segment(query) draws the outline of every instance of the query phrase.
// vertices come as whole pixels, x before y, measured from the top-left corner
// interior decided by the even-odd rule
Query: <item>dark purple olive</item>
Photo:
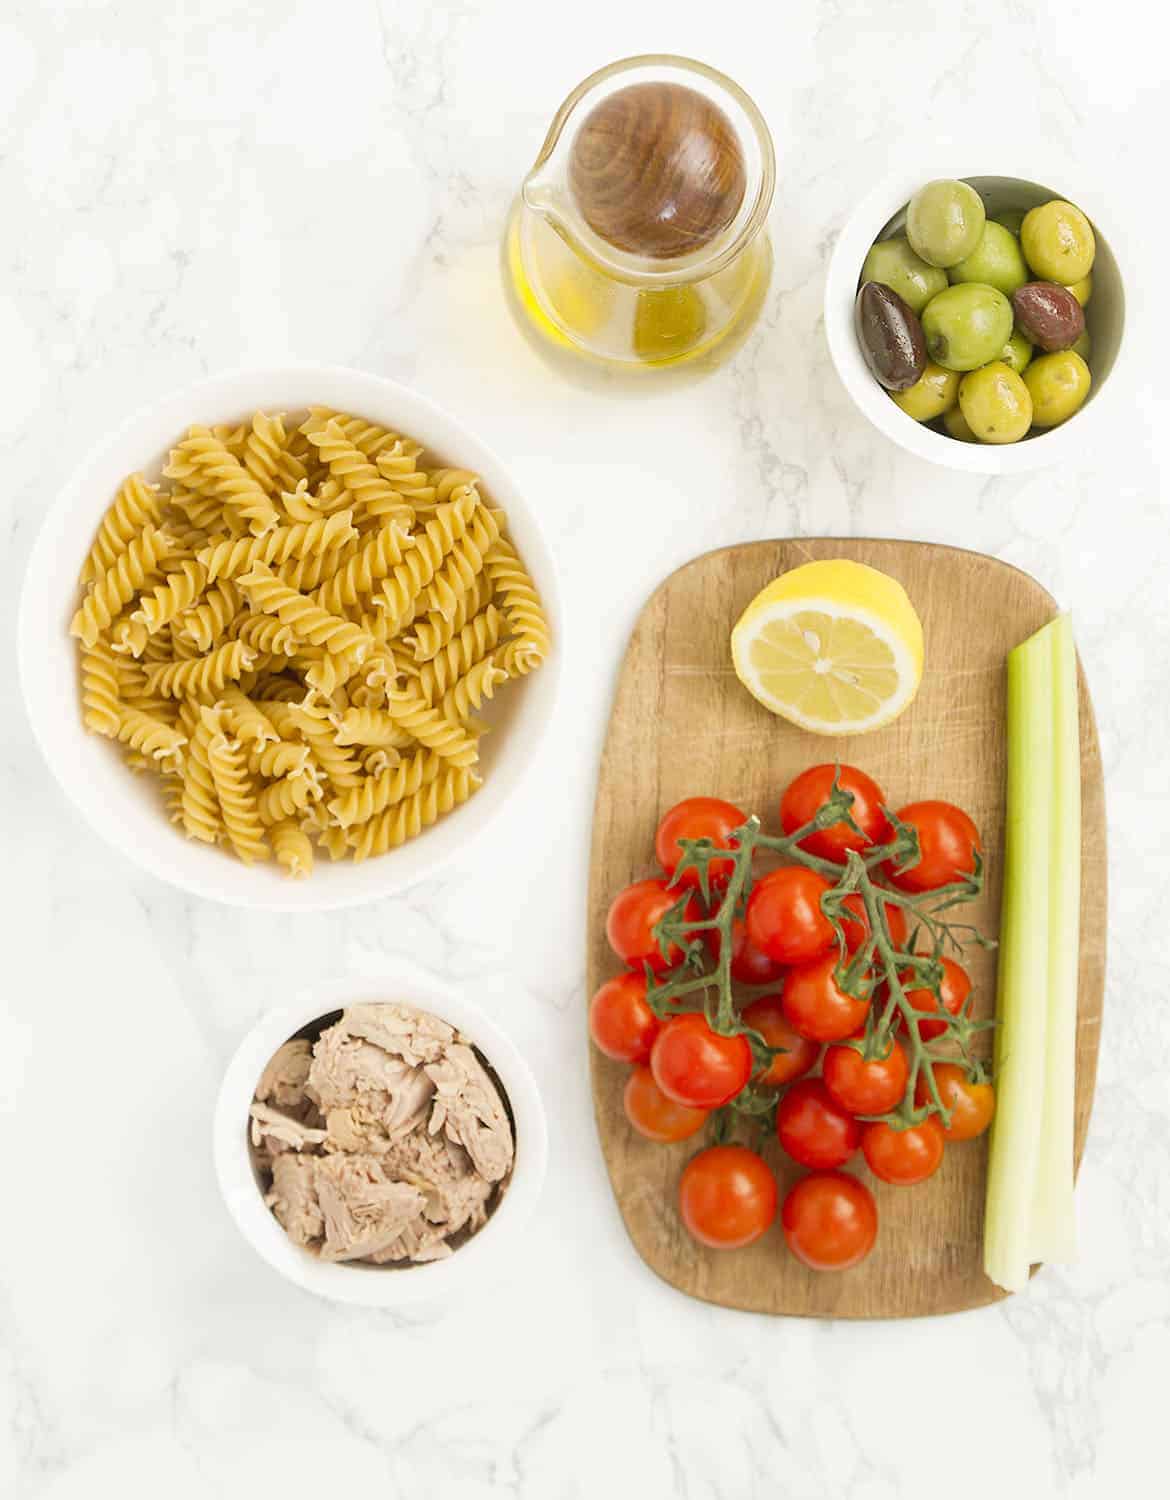
[[[904,390],[915,384],[922,374],[926,363],[926,346],[919,318],[905,301],[890,287],[870,280],[859,289],[855,306],[855,326],[863,355],[876,380],[888,390]]]
[[[1045,282],[1032,282],[1019,287],[1012,295],[1012,305],[1016,324],[1022,334],[1031,342],[1045,352],[1057,352],[1071,347],[1082,335],[1085,325],[1082,305],[1066,286]]]

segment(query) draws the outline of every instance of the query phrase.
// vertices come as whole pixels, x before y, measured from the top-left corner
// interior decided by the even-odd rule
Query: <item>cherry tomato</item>
[[[778,1193],[775,1178],[759,1155],[740,1145],[713,1146],[699,1153],[684,1167],[679,1186],[679,1211],[689,1233],[702,1244],[715,1249],[736,1249],[753,1243],[771,1226],[776,1214]]]
[[[732,952],[730,963],[730,974],[733,979],[744,985],[757,986],[774,984],[781,980],[785,971],[784,965],[769,957],[755,946],[748,937],[744,920],[734,917],[731,930]],[[721,935],[717,929],[709,929],[705,934],[713,959],[718,962],[721,949]]]
[[[854,1047],[838,1044],[827,1049],[822,1066],[822,1076],[829,1094],[842,1108],[855,1115],[880,1115],[895,1109],[905,1093],[909,1072],[909,1062],[900,1042],[892,1041],[885,1056],[866,1061]]]
[[[652,1045],[661,1024],[646,999],[646,981],[643,974],[627,972],[611,979],[600,987],[591,1000],[589,1012],[589,1027],[592,1040],[605,1055],[618,1061],[641,1063],[648,1061]]]
[[[861,1137],[861,1127],[831,1096],[822,1080],[805,1078],[793,1083],[781,1098],[777,1108],[776,1125],[779,1142],[792,1158],[802,1165],[816,1169],[833,1168],[844,1164],[857,1148]]]
[[[833,927],[820,908],[821,897],[832,887],[824,877],[799,865],[772,870],[756,883],[746,907],[747,936],[754,946],[776,961],[785,964],[808,962],[826,952],[834,943]]]
[[[646,1138],[659,1143],[669,1143],[689,1138],[701,1129],[709,1117],[709,1111],[685,1106],[667,1098],[658,1087],[648,1066],[636,1066],[631,1071],[624,1090],[623,1100],[626,1116],[633,1128]]]
[[[849,815],[861,830],[860,835],[843,820],[801,840],[801,847],[819,857],[843,863],[847,852],[853,850],[863,853],[869,848],[887,841],[893,831],[883,808],[885,799],[880,787],[866,774],[854,767],[824,764],[812,767],[802,773],[788,786],[781,801],[780,818],[785,834],[791,834],[811,821],[830,798],[835,776],[841,788],[854,796]]]
[[[952,1063],[934,1063],[933,1069],[934,1078],[942,1103],[951,1110],[951,1125],[943,1128],[944,1138],[949,1142],[961,1141],[975,1138],[988,1128],[995,1112],[995,1092],[991,1083],[973,1083],[960,1066]],[[924,1076],[920,1075],[915,1092],[915,1102],[920,1106],[930,1102],[930,1092]]]
[[[781,1216],[784,1235],[791,1252],[810,1269],[824,1271],[848,1269],[863,1260],[873,1247],[877,1232],[877,1213],[875,1201],[869,1188],[848,1173],[831,1171],[812,1174],[798,1181],[785,1197]]]
[[[964,811],[948,802],[928,800],[907,805],[897,813],[898,820],[917,829],[921,858],[912,868],[899,870],[893,865],[886,865],[886,873],[891,883],[905,892],[918,893],[937,889],[974,872],[976,853],[983,848],[976,825]]]
[[[841,916],[843,931],[848,952],[856,952],[870,936],[869,920],[860,893],[855,893],[845,899]],[[904,951],[908,935],[908,924],[904,909],[888,901],[885,905],[885,915],[890,938],[896,951]]]
[[[919,1124],[898,1131],[882,1120],[865,1125],[861,1141],[863,1153],[870,1170],[881,1180],[895,1185],[910,1186],[924,1181],[938,1169],[943,1157],[945,1142],[942,1127],[937,1115],[931,1115]]]
[[[784,1015],[781,997],[777,995],[765,995],[753,1001],[741,1011],[741,1019],[762,1035],[769,1046],[786,1049],[774,1057],[767,1071],[758,1080],[761,1084],[779,1087],[808,1072],[816,1063],[820,1049],[817,1043],[799,1035],[790,1025]]]
[[[668,876],[673,876],[683,852],[678,843],[680,839],[709,839],[716,848],[733,849],[738,845],[728,836],[747,821],[746,814],[729,802],[712,797],[695,797],[681,801],[667,812],[658,827],[655,844],[658,861]],[[733,860],[711,860],[707,866],[710,889],[714,891],[726,883],[734,869]],[[689,866],[679,878],[675,888],[686,887],[696,889],[700,887],[699,870]]]
[[[694,1107],[710,1109],[722,1106],[739,1093],[750,1078],[753,1062],[750,1045],[744,1036],[723,1037],[713,1031],[702,1014],[690,1013],[670,1019],[661,1029],[651,1049],[650,1065],[656,1082],[664,1094],[675,1102]]]
[[[664,959],[653,936],[653,928],[669,909],[682,899],[681,892],[669,889],[666,882],[660,879],[647,879],[632,884],[619,893],[610,907],[606,924],[607,937],[614,952],[629,965],[640,968],[646,962],[654,972],[659,973],[681,961],[682,953],[676,944],[671,944],[668,958]],[[694,897],[690,897],[684,914],[687,921],[699,919],[699,907]]]
[[[952,1015],[959,1014],[972,988],[969,976],[959,964],[947,957],[940,959],[943,970],[940,991],[943,1010]],[[907,999],[915,1010],[926,1015],[939,1014],[939,1001],[933,991],[924,987],[906,990]],[[946,1022],[939,1020],[923,1020],[917,1023],[921,1040],[928,1041],[943,1035],[948,1029]],[[901,1012],[895,1012],[895,1030],[901,1022]]]
[[[797,1033],[814,1041],[838,1041],[850,1036],[865,1023],[870,1001],[849,996],[840,987],[835,976],[838,960],[837,952],[833,951],[814,961],[791,968],[784,983],[782,1000],[785,1018]]]

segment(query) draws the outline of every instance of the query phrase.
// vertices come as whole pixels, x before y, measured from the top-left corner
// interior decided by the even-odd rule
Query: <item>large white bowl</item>
[[[527,1227],[541,1191],[547,1167],[547,1123],[543,1103],[526,1062],[505,1033],[453,986],[404,963],[378,979],[341,979],[300,996],[295,1003],[268,1013],[245,1037],[228,1066],[217,1101],[213,1124],[215,1170],[228,1210],[246,1240],[269,1265],[300,1287],[334,1301],[376,1307],[392,1307],[460,1295],[506,1273],[523,1254]],[[315,1021],[349,1004],[395,1001],[427,1010],[457,1028],[478,1048],[497,1075],[505,1091],[515,1127],[516,1154],[512,1177],[487,1223],[446,1259],[417,1265],[384,1267],[324,1262],[290,1240],[265,1203],[248,1147],[249,1109],[261,1071],[282,1043]]]
[[[302,911],[338,908],[384,897],[432,874],[487,826],[520,785],[553,714],[559,677],[561,624],[556,573],[535,514],[492,451],[435,403],[394,382],[363,372],[330,366],[303,365],[218,375],[176,392],[133,417],[85,459],[58,498],[44,522],[29,563],[20,611],[20,673],[27,709],[43,753],[68,796],[92,826],[113,846],[156,876],[197,895],[252,909]],[[169,449],[190,424],[238,421],[258,409],[290,412],[313,404],[346,410],[414,437],[445,462],[480,472],[486,493],[507,511],[509,530],[539,589],[550,620],[555,648],[540,671],[502,691],[491,706],[492,732],[484,737],[483,786],[469,801],[402,848],[358,865],[321,858],[309,880],[289,881],[272,862],[248,866],[218,850],[184,838],[163,814],[155,778],[131,774],[110,742],[86,731],[81,723],[76,646],[66,630],[76,603],[76,579],[103,513],[124,477],[137,469],[157,479]]]
[[[955,171],[954,157],[902,170],[888,177],[861,202],[846,224],[833,250],[826,281],[823,317],[831,356],[840,378],[857,406],[879,430],[912,454],[953,469],[989,474],[1019,473],[1051,464],[1078,450],[1098,435],[1124,384],[1122,352],[1125,321],[1125,294],[1114,232],[1106,210],[1092,191],[1083,191],[1076,174],[1065,167],[1037,179]],[[981,192],[991,217],[1011,209],[1025,210],[1054,198],[1065,198],[1081,207],[1093,223],[1097,249],[1093,273],[1094,292],[1085,315],[1092,342],[1090,395],[1084,407],[1064,424],[1010,445],[995,446],[961,442],[907,416],[872,376],[862,356],[854,326],[854,306],[862,265],[873,242],[903,231],[905,205],[921,186],[939,177],[960,177]]]

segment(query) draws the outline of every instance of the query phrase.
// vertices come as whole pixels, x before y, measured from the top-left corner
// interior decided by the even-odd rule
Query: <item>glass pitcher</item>
[[[730,79],[703,64],[664,54],[618,61],[585,79],[561,106],[509,219],[504,266],[516,311],[545,347],[571,352],[612,369],[647,370],[720,360],[739,344],[761,310],[773,263],[766,222],[775,184],[774,152],[767,126],[752,100]]]

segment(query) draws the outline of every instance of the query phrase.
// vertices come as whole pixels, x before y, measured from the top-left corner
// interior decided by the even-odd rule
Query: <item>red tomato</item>
[[[626,972],[608,981],[600,987],[591,1000],[589,1012],[589,1027],[592,1040],[604,1054],[618,1061],[641,1063],[648,1061],[653,1042],[660,1028],[659,1020],[646,1000],[646,981],[643,974]]]
[[[873,1247],[877,1232],[877,1211],[873,1195],[865,1185],[849,1174],[831,1171],[810,1175],[798,1181],[785,1198],[782,1209],[782,1227],[789,1248],[796,1257],[811,1269],[824,1271],[848,1269],[863,1260]]]
[[[933,1174],[941,1164],[945,1142],[942,1127],[937,1115],[931,1115],[919,1124],[899,1130],[882,1121],[865,1124],[861,1141],[863,1153],[870,1169],[880,1180],[896,1185],[909,1186],[922,1182]]]
[[[790,1156],[800,1164],[814,1169],[831,1168],[844,1164],[857,1148],[861,1134],[860,1126],[829,1094],[822,1080],[805,1078],[793,1083],[781,1098],[777,1108],[776,1123],[778,1139]]]
[[[834,943],[833,927],[820,908],[820,899],[831,887],[825,877],[799,866],[788,866],[769,872],[757,882],[748,901],[746,915],[747,936],[754,946],[776,961],[785,964],[808,962],[827,951]]]
[[[940,991],[943,1009],[952,1016],[959,1013],[971,991],[971,981],[965,970],[950,958],[944,957],[940,960],[943,970]],[[926,1015],[939,1014],[939,1000],[930,988],[921,987],[906,990],[907,998],[915,1010]],[[948,1029],[947,1024],[940,1020],[924,1020],[917,1023],[921,1040],[928,1041],[943,1035]],[[895,1030],[901,1019],[901,1013],[895,1011]]]
[[[822,1076],[829,1094],[842,1108],[855,1115],[879,1115],[894,1110],[902,1099],[905,1092],[909,1074],[909,1063],[901,1043],[894,1040],[885,1056],[866,1061],[854,1047],[838,1044],[827,1049],[822,1066]]]
[[[841,788],[854,796],[849,815],[862,831],[860,835],[845,822],[841,821],[802,840],[801,847],[819,857],[843,863],[847,852],[853,850],[863,853],[869,848],[887,841],[892,830],[883,808],[885,798],[879,786],[863,772],[853,767],[826,764],[812,767],[803,772],[788,786],[781,801],[780,816],[784,834],[791,834],[811,821],[830,798],[835,775]]]
[[[860,893],[855,893],[844,900],[842,915],[842,926],[847,949],[852,953],[861,948],[870,935],[869,920]],[[888,901],[885,905],[885,915],[890,938],[896,951],[904,951],[908,933],[908,924],[904,909]]]
[[[753,1001],[741,1011],[741,1019],[762,1035],[769,1046],[785,1048],[772,1061],[767,1072],[758,1079],[761,1084],[779,1087],[808,1072],[816,1063],[819,1053],[819,1045],[795,1032],[784,1016],[781,997],[777,995],[767,995]]]
[[[683,853],[677,842],[681,839],[709,839],[716,848],[733,849],[739,846],[728,836],[747,821],[746,814],[729,802],[712,797],[695,797],[681,801],[666,813],[657,830],[655,845],[658,861],[669,877],[673,875]],[[734,869],[733,860],[713,860],[708,863],[709,888],[713,891],[726,883]],[[700,885],[698,869],[690,866],[679,878],[676,886],[698,889]]]
[[[744,1036],[723,1037],[712,1030],[702,1014],[690,1013],[670,1019],[661,1029],[652,1047],[650,1065],[656,1082],[664,1094],[675,1102],[694,1107],[711,1109],[722,1106],[739,1093],[751,1076],[753,1061],[750,1045]]]
[[[755,1241],[769,1228],[776,1215],[778,1193],[775,1178],[760,1156],[739,1144],[711,1147],[694,1156],[683,1171],[679,1188],[679,1210],[685,1226],[696,1240],[713,1249],[738,1249]]]
[[[744,920],[734,917],[732,924],[732,953],[730,961],[730,974],[733,979],[744,985],[757,986],[774,984],[781,980],[785,972],[784,965],[769,957],[755,946],[748,938]],[[717,929],[710,929],[706,934],[709,948],[717,964],[721,949],[721,935]]]
[[[835,977],[838,960],[837,952],[833,951],[814,961],[791,968],[784,983],[782,1000],[785,1018],[797,1033],[814,1041],[838,1041],[850,1036],[865,1023],[870,1001],[850,996],[841,989]]]
[[[968,1140],[978,1136],[988,1128],[995,1112],[995,1092],[991,1083],[973,1083],[961,1067],[953,1063],[934,1063],[933,1068],[934,1079],[943,1104],[951,1110],[951,1125],[943,1128],[944,1138],[949,1142]],[[930,1092],[924,1076],[920,1075],[916,1086],[915,1103],[921,1107],[930,1101]]]
[[[659,1143],[669,1143],[689,1138],[702,1128],[709,1117],[709,1111],[687,1107],[667,1098],[660,1090],[648,1066],[638,1066],[631,1070],[624,1091],[623,1100],[626,1116],[633,1128],[646,1138]]]
[[[670,956],[664,960],[653,935],[653,928],[669,909],[683,898],[679,891],[669,889],[665,881],[660,879],[647,879],[635,883],[621,891],[614,900],[607,915],[606,930],[611,947],[622,960],[636,968],[647,962],[655,973],[659,973],[681,961],[682,953],[676,944],[670,944]],[[696,899],[689,897],[684,919],[699,920],[699,908]]]
[[[898,820],[917,829],[921,858],[912,868],[899,870],[893,865],[886,865],[886,874],[893,885],[907,892],[918,893],[937,889],[974,872],[976,854],[982,847],[978,830],[968,815],[958,807],[943,801],[923,801],[908,805],[897,813]]]

